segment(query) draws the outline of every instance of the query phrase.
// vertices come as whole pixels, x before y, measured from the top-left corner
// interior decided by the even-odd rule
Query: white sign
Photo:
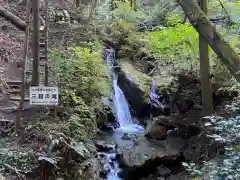
[[[59,98],[59,94],[58,87],[51,87],[41,86],[37,86],[35,87],[30,87],[30,105],[58,105]]]

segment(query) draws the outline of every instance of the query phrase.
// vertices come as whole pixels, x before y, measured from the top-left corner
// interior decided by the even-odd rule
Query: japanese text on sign
[[[58,105],[59,95],[58,87],[50,87],[39,86],[35,87],[30,87],[30,104],[33,105]]]

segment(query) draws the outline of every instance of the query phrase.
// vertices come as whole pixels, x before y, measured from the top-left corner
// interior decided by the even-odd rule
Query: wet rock
[[[149,123],[146,131],[146,135],[145,133],[146,137],[147,137],[155,139],[160,140],[164,139],[167,135],[167,130],[165,126],[161,125],[159,125],[152,123],[151,124]]]
[[[168,106],[169,102],[166,102],[165,92],[167,92],[171,93],[171,88],[175,90],[177,90],[171,87],[173,87],[172,83],[174,82],[175,79],[176,78],[170,75],[161,75],[154,77],[156,83],[156,87],[157,93],[158,93],[162,94],[163,100],[160,100],[163,102],[163,106],[159,106],[151,108],[150,104],[149,103],[149,90],[151,89],[152,83],[152,77],[149,76],[143,72],[140,71],[127,61],[121,61],[119,65],[120,67],[118,79],[118,84],[124,93],[124,94],[136,117],[149,116],[152,112],[154,116],[155,116],[159,115],[163,113],[169,113],[170,110]],[[152,111],[151,113],[152,109],[154,109],[153,113]]]
[[[154,139],[158,139],[159,140],[164,139],[167,135],[167,130],[166,125],[168,125],[171,120],[171,117],[161,116],[154,118],[153,121],[149,121],[147,127],[145,131],[145,135],[150,138]]]
[[[145,98],[147,92],[145,92],[144,88],[140,86],[132,76],[123,70],[121,68],[121,71],[119,73],[118,80],[118,84],[121,89],[123,92],[129,104],[132,109],[135,116],[145,116],[144,112],[147,112],[143,110],[147,107],[148,102]]]
[[[127,140],[134,140],[132,141],[136,140],[136,134],[126,133],[124,133],[123,137],[120,139]]]
[[[106,178],[108,173],[109,173],[111,168],[110,169],[110,164],[106,163],[106,164],[101,165],[100,175],[102,178]]]
[[[162,165],[158,167],[157,168],[157,174],[160,176],[166,177],[170,175],[171,174],[171,170],[166,167]]]
[[[108,143],[102,140],[97,140],[96,142],[95,140],[95,145],[98,151],[106,152],[107,151],[114,151],[116,148],[116,144]]]
[[[114,126],[111,124],[107,122],[104,122],[102,126],[101,125],[101,130],[106,132],[110,132],[114,130]]]
[[[100,161],[100,175],[102,178],[106,178],[107,174],[110,172],[112,164],[113,163],[111,159],[110,154],[106,153],[101,153],[103,152],[99,153],[98,152],[98,156]]]
[[[121,154],[120,160],[120,164],[124,167],[128,167],[132,168],[143,167],[144,165],[149,166],[151,166],[151,162],[157,166],[161,165],[162,162],[169,161],[166,163],[172,163],[180,156],[180,152],[183,147],[184,147],[185,143],[185,142],[180,139],[173,140],[169,139],[162,141],[153,140],[149,140],[145,138],[144,134],[140,135],[137,135],[137,138],[135,142],[130,142],[127,144],[119,144],[117,150],[118,153]]]

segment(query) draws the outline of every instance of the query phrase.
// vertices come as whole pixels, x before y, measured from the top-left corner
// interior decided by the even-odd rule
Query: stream
[[[115,51],[111,49],[105,49],[105,59],[107,63],[108,67],[111,71],[111,75],[113,80],[113,112],[119,125],[117,129],[116,127],[112,132],[107,132],[103,135],[99,135],[98,148],[98,156],[100,160],[101,165],[103,166],[103,170],[100,174],[102,179],[113,180],[119,180],[121,179],[118,175],[121,170],[119,167],[118,159],[117,156],[116,145],[120,144],[125,143],[126,139],[123,138],[126,133],[132,133],[136,134],[139,133],[144,134],[144,128],[136,122],[139,122],[131,115],[128,102],[127,101],[122,90],[118,85],[118,74],[114,70],[116,62],[115,55]],[[105,144],[105,148],[103,148],[103,144]]]

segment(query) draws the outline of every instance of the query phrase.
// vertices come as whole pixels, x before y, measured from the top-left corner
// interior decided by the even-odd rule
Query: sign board
[[[51,87],[41,86],[38,86],[34,87],[30,87],[30,105],[47,105],[49,106],[54,105],[58,105],[59,98],[59,94],[58,87]]]

